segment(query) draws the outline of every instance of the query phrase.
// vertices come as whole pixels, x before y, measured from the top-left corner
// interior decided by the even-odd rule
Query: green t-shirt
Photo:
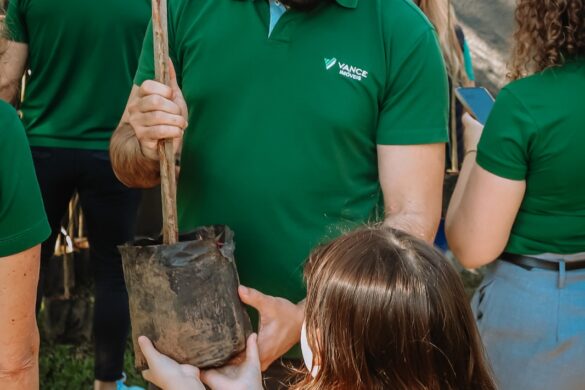
[[[580,59],[511,83],[501,91],[485,127],[478,149],[477,161],[480,166],[498,176],[509,179],[526,181],[526,192],[510,236],[506,251],[517,254],[534,254],[547,253],[568,254],[585,252],[585,155],[583,148],[585,141],[585,60]]]
[[[0,100],[0,133],[2,140],[0,144],[0,257],[16,254],[32,247],[44,241],[50,235],[50,229],[45,212],[35,172],[29,147],[23,127],[14,109],[4,101]]]
[[[107,150],[110,138],[122,115],[131,89],[145,32],[150,18],[150,0],[10,0],[6,22],[9,39],[28,44],[31,74],[22,108],[23,120],[31,146],[56,147]]]
[[[199,225],[226,224],[235,229],[236,255],[241,282],[267,293],[297,301],[304,298],[301,273],[304,260],[315,245],[361,223],[380,219],[381,192],[378,179],[376,144],[441,144],[447,140],[447,79],[441,54],[433,29],[417,7],[407,0],[342,0],[324,3],[307,13],[290,10],[283,14],[269,37],[269,3],[261,0],[169,0],[169,49],[189,110],[189,127],[185,132],[178,192],[179,223],[181,231],[189,231]],[[151,32],[147,33],[135,84],[153,78],[153,54]]]

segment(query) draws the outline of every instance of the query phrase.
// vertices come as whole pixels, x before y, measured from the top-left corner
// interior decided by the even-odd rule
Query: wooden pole
[[[158,150],[160,162],[161,189],[163,225],[163,244],[170,245],[178,242],[178,230],[176,200],[176,185],[174,152],[172,138],[159,141]],[[152,17],[154,50],[155,80],[166,85],[170,85],[170,76],[168,60],[168,37],[167,0],[152,0]]]

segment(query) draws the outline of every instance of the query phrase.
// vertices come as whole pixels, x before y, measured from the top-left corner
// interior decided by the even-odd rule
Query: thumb
[[[140,336],[138,339],[138,343],[142,352],[147,360],[149,367],[152,367],[155,360],[157,360],[161,355],[155,348],[152,343],[148,338],[144,336]]]
[[[271,297],[260,292],[254,289],[250,288],[240,285],[238,291],[240,298],[244,303],[252,307],[262,314],[262,312],[266,310],[269,300]]]
[[[260,365],[260,361],[257,341],[258,337],[256,333],[252,333],[249,337],[247,342],[246,351],[246,363],[250,364],[250,363],[255,365],[259,367]]]

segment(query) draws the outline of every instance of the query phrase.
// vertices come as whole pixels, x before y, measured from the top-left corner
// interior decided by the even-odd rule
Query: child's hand
[[[200,380],[200,372],[198,368],[190,365],[181,365],[170,358],[158,352],[148,338],[144,336],[140,336],[138,340],[141,349],[148,363],[149,369],[142,372],[144,379],[164,390],[206,390]]]
[[[257,338],[257,334],[253,334],[248,338],[245,359],[241,364],[226,366],[218,369],[203,371],[201,375],[203,382],[214,390],[262,390],[262,380],[260,368],[260,363],[258,351]]]

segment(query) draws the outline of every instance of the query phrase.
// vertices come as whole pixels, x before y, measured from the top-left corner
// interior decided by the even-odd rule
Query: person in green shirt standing
[[[472,303],[478,325],[500,390],[528,389],[535,390],[553,389],[574,390],[583,388],[585,381],[584,371],[576,368],[585,358],[585,171],[585,105],[585,5],[582,1],[552,2],[522,0],[517,4],[516,19],[519,24],[515,35],[516,45],[511,69],[514,81],[501,90],[484,129],[470,117],[466,116],[466,158],[447,214],[447,234],[451,249],[464,266],[474,268],[488,264],[488,274],[475,294]]]
[[[123,385],[114,383],[123,377],[123,360],[129,325],[128,299],[117,245],[133,240],[135,218],[140,196],[139,192],[126,187],[115,178],[109,159],[108,146],[110,137],[123,111],[137,66],[140,50],[151,12],[149,0],[107,1],[73,0],[11,0],[6,17],[7,47],[0,64],[0,98],[11,102],[25,69],[31,69],[21,110],[23,122],[31,148],[52,234],[42,247],[42,267],[46,266],[52,254],[61,222],[72,194],[78,191],[87,224],[91,259],[95,276],[94,334],[95,338],[95,389],[122,389]],[[40,292],[44,288],[41,271]]]
[[[264,369],[299,341],[304,293],[301,274],[302,264],[313,246],[360,224],[385,218],[389,225],[408,231],[432,243],[440,216],[445,144],[447,137],[447,77],[438,42],[432,26],[416,6],[409,0],[291,0],[282,2],[262,0],[170,0],[168,6],[170,56],[176,72],[172,88],[153,81],[154,73],[151,31],[147,33],[134,86],[124,115],[111,141],[110,150],[115,171],[122,181],[132,187],[150,187],[159,183],[157,140],[167,137],[182,141],[181,168],[178,184],[179,229],[184,232],[201,225],[224,223],[234,228],[237,247],[236,256],[241,282],[253,288],[241,288],[241,298],[260,312],[259,348]]]
[[[35,311],[36,289],[39,275],[40,243],[49,236],[50,231],[24,130],[14,109],[5,102],[0,101],[0,134],[2,138],[0,145],[0,367],[0,388],[4,390],[37,390],[39,386],[38,354],[39,348],[39,336],[36,321]]]

